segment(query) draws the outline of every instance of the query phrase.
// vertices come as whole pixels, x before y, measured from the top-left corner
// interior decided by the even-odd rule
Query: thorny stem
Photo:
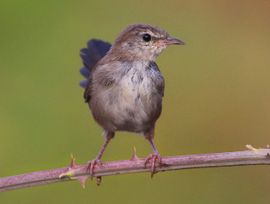
[[[155,170],[156,172],[165,171],[185,169],[219,167],[241,166],[248,165],[270,165],[270,151],[269,147],[264,149],[256,149],[251,146],[246,146],[250,149],[245,151],[230,152],[216,153],[202,154],[184,155],[178,156],[162,157],[162,162],[161,166],[157,166]],[[73,179],[77,179],[84,183],[87,177],[89,177],[89,172],[87,172],[87,165],[75,165],[72,160],[70,167],[47,170],[2,178],[0,178],[0,192],[23,188],[42,185],[59,182],[68,181]],[[150,164],[145,167],[145,159],[139,159],[134,155],[132,160],[105,162],[100,166],[96,166],[94,176],[98,178],[102,176],[143,172],[148,172],[152,169]]]

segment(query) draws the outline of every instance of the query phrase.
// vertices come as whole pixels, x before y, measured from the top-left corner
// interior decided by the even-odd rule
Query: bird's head
[[[169,45],[183,45],[184,42],[171,36],[165,31],[159,28],[144,24],[135,24],[129,26],[120,33],[113,46],[112,50],[116,50],[113,52],[120,52],[122,56],[124,56],[132,60],[155,60],[158,55]]]

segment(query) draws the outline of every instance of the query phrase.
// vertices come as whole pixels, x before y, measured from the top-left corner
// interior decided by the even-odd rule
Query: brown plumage
[[[144,24],[135,24],[129,26],[121,33],[112,46],[109,44],[99,40],[91,40],[88,44],[88,48],[81,49],[81,54],[85,67],[81,69],[81,73],[88,79],[80,84],[85,88],[84,97],[90,108],[94,118],[97,122],[104,130],[105,142],[95,160],[91,161],[89,165],[90,173],[93,175],[94,166],[99,162],[108,143],[114,136],[116,131],[124,131],[142,133],[146,139],[150,142],[154,152],[146,161],[152,160],[152,174],[154,173],[155,163],[160,160],[160,156],[153,142],[155,123],[161,114],[162,104],[162,98],[164,94],[164,79],[155,61],[156,57],[170,44],[183,44],[183,42],[170,36],[167,32],[159,28]]]

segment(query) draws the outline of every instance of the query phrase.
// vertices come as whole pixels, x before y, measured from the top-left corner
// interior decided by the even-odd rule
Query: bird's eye
[[[151,41],[151,34],[150,36],[147,32],[145,35],[144,33],[142,37],[145,42],[147,42]]]

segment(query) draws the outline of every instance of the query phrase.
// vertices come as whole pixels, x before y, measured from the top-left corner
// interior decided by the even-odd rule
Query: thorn
[[[69,177],[70,179],[73,175],[73,171],[77,166],[76,161],[75,163],[75,158],[73,154],[70,154],[70,158],[71,158],[70,164],[67,171],[59,175],[59,178]]]
[[[75,161],[76,160],[73,154],[71,154],[70,157],[71,157],[70,168],[76,168],[77,165]]]
[[[255,153],[255,154],[267,157],[268,158],[270,158],[270,149],[268,144],[266,149],[264,148],[258,148],[258,149],[253,147],[252,145],[246,145],[247,148]]]
[[[89,176],[82,176],[74,177],[75,172],[76,174],[76,168],[77,170],[78,166],[75,161],[75,158],[72,153],[71,155],[71,159],[70,164],[66,172],[63,173],[59,175],[60,180],[61,179],[66,177],[70,179],[77,179],[80,183],[83,188],[85,188],[85,184]]]
[[[133,154],[130,160],[131,161],[138,161],[140,159],[137,155],[136,152],[136,148],[134,145],[133,150]]]
[[[85,189],[85,185],[88,178],[88,176],[81,176],[77,178],[81,185],[83,189]]]
[[[247,143],[246,148],[252,151],[256,152],[258,149],[254,148],[252,145],[248,144]]]

